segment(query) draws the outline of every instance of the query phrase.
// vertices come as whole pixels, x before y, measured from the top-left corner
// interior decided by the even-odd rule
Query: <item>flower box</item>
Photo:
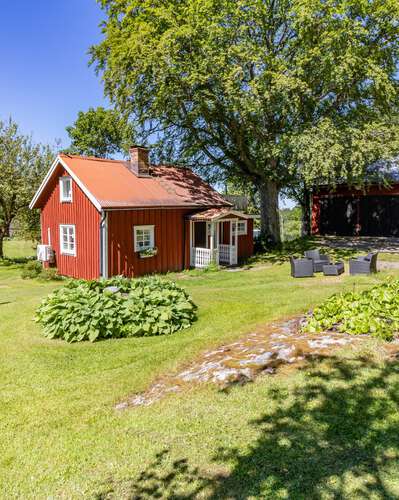
[[[139,257],[143,259],[146,258],[148,258],[156,256],[158,252],[158,250],[155,246],[154,248],[143,250],[139,252]]]

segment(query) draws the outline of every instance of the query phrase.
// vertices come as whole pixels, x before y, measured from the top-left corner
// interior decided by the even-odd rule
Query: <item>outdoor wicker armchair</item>
[[[313,277],[313,263],[311,259],[305,258],[296,258],[290,257],[291,271],[291,276],[296,278],[305,277]]]
[[[330,257],[328,255],[320,253],[319,250],[308,250],[310,251],[305,251],[305,257],[312,260],[313,264],[313,271],[316,272],[322,272],[323,270],[323,266],[331,263]]]
[[[349,259],[349,269],[351,275],[362,274],[369,274],[377,272],[377,262],[378,252],[370,253],[365,256],[358,257],[355,259]]]

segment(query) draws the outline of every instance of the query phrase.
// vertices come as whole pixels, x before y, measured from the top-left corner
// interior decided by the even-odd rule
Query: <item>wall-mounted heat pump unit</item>
[[[47,262],[51,263],[54,262],[54,252],[51,246],[49,245],[38,245],[37,248],[37,259],[42,262]]]

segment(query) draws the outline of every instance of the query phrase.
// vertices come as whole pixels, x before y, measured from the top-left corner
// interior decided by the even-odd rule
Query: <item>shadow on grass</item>
[[[259,253],[248,259],[247,264],[252,265],[261,263],[282,264],[288,261],[290,256],[297,257],[304,257],[304,252],[308,250],[319,249],[324,253],[330,255],[333,261],[346,260],[359,254],[359,249],[355,247],[337,247],[329,244],[327,240],[320,240],[319,238],[310,237],[306,238],[301,238],[284,243],[281,247],[269,250],[263,253]]]
[[[177,499],[206,498],[278,498],[301,499],[336,498],[362,498],[391,499],[398,498],[399,482],[398,466],[399,462],[399,367],[397,362],[380,364],[365,358],[349,359],[334,357],[314,360],[304,368],[302,380],[292,389],[282,387],[268,390],[259,405],[263,410],[261,416],[250,423],[259,431],[259,438],[245,449],[225,447],[213,459],[213,467],[230,466],[227,474],[210,476],[191,466],[186,458],[173,461],[168,450],[162,450],[148,468],[138,476],[122,483],[108,483],[108,488],[97,496],[98,499],[115,498],[147,499],[152,498]]]

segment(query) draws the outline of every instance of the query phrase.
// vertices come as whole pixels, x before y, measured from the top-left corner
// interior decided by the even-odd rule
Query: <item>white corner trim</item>
[[[101,277],[108,278],[108,219],[108,214],[106,211],[102,211],[101,213],[102,219],[101,217],[100,234],[100,246],[101,244],[100,252],[101,260],[100,265],[101,273]]]
[[[58,154],[47,174],[29,205],[29,209],[33,209],[34,205],[48,183],[57,167],[59,163],[62,165],[69,175],[76,183],[87,197],[92,203],[98,211],[101,211],[101,206],[97,199],[94,197],[86,187],[74,173],[62,158]]]

